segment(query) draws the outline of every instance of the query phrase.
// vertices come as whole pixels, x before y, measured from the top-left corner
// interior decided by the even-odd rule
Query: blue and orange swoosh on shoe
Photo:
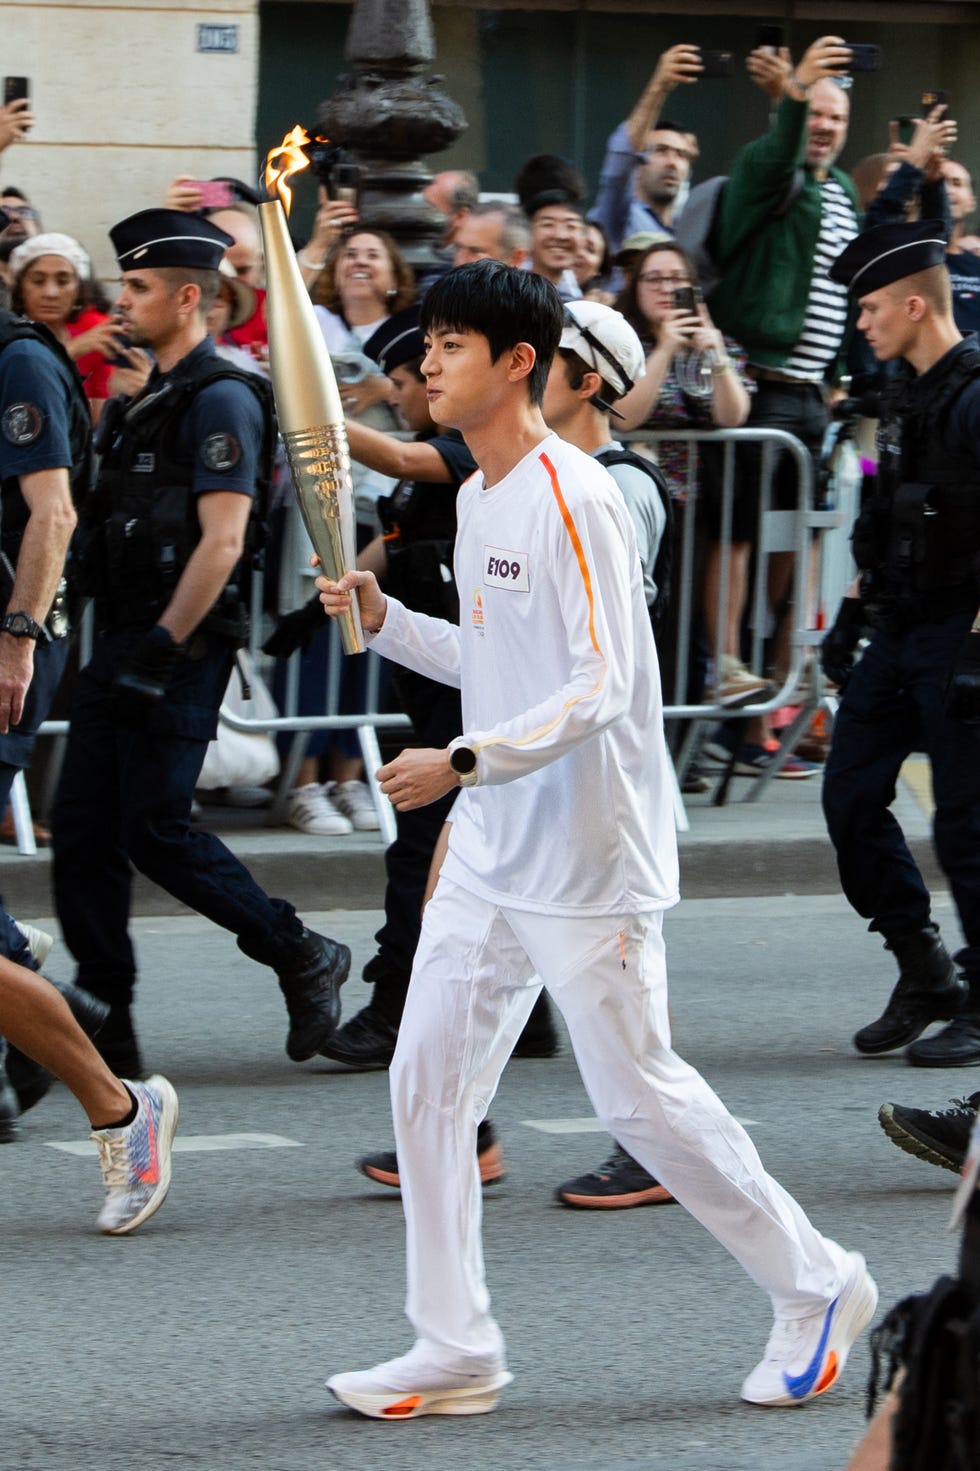
[[[831,1354],[825,1365],[824,1360],[833,1318],[839,1299],[835,1299],[827,1310],[820,1339],[810,1362],[800,1375],[794,1375],[784,1372],[783,1377],[787,1392],[795,1399],[803,1399],[812,1393],[821,1393],[833,1383],[837,1376],[837,1354]]]

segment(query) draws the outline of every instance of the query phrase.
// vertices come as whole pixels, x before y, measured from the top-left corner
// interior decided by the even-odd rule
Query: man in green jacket
[[[722,276],[710,299],[715,324],[744,347],[757,387],[746,427],[773,427],[795,434],[817,459],[829,415],[828,401],[841,370],[843,350],[850,327],[847,295],[828,276],[829,265],[859,230],[857,199],[850,177],[833,166],[848,136],[849,95],[838,79],[848,70],[850,50],[838,37],[822,37],[807,50],[794,72],[786,51],[777,56],[760,49],[749,58],[750,73],[777,101],[767,133],[745,146],[736,157],[722,196],[714,248]],[[740,458],[733,528],[727,626],[734,646],[747,591],[750,554],[757,527],[760,452],[754,446]],[[773,505],[790,509],[798,503],[794,463],[784,455],[775,470]],[[777,554],[770,569],[770,601],[779,610],[790,587],[791,555]],[[716,540],[709,555],[706,608],[709,628],[715,626],[722,551]],[[738,647],[730,646],[722,677],[729,683],[744,676],[757,689],[759,681],[738,666]],[[767,758],[760,742],[749,750],[760,770]]]

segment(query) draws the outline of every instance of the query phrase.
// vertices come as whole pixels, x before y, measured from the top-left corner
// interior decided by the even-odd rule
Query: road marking
[[[593,1116],[558,1119],[530,1119],[522,1121],[523,1126],[548,1134],[590,1134],[607,1132],[602,1122]],[[735,1120],[745,1127],[757,1126],[761,1121],[747,1118],[738,1118]]]
[[[192,1136],[178,1136],[173,1143],[174,1152],[204,1152],[303,1147],[300,1142],[279,1135],[260,1133],[232,1133],[228,1134]],[[97,1155],[97,1144],[92,1140],[58,1142],[46,1141],[46,1146],[74,1155]]]

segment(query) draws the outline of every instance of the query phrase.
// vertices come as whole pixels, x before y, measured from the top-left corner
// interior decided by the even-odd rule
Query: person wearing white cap
[[[0,812],[6,807],[15,778],[31,764],[37,731],[46,718],[66,664],[69,644],[63,581],[65,563],[79,505],[89,490],[91,420],[79,375],[54,334],[4,309],[0,311]],[[45,1090],[28,1060],[12,1052],[6,1062],[11,1088],[4,1087],[4,1042],[0,1038],[0,1139],[14,1137],[18,1114],[39,1100]],[[28,940],[0,904],[0,955],[33,969],[37,968]],[[72,1000],[80,1017],[86,1014],[89,999],[76,992]]]
[[[9,267],[13,310],[47,327],[59,340],[79,369],[90,403],[93,421],[97,423],[104,402],[111,396],[109,382],[113,361],[126,346],[122,325],[95,304],[100,293],[92,278],[91,263],[87,252],[77,240],[66,234],[50,232],[29,237],[10,254]]]

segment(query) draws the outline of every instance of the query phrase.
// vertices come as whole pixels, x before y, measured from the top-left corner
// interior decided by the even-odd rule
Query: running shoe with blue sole
[[[750,1403],[770,1407],[796,1407],[827,1391],[839,1379],[854,1341],[872,1320],[877,1306],[878,1290],[860,1253],[847,1253],[848,1270],[845,1286],[826,1310],[797,1319],[777,1315],[763,1358],[742,1385],[741,1398]]]

